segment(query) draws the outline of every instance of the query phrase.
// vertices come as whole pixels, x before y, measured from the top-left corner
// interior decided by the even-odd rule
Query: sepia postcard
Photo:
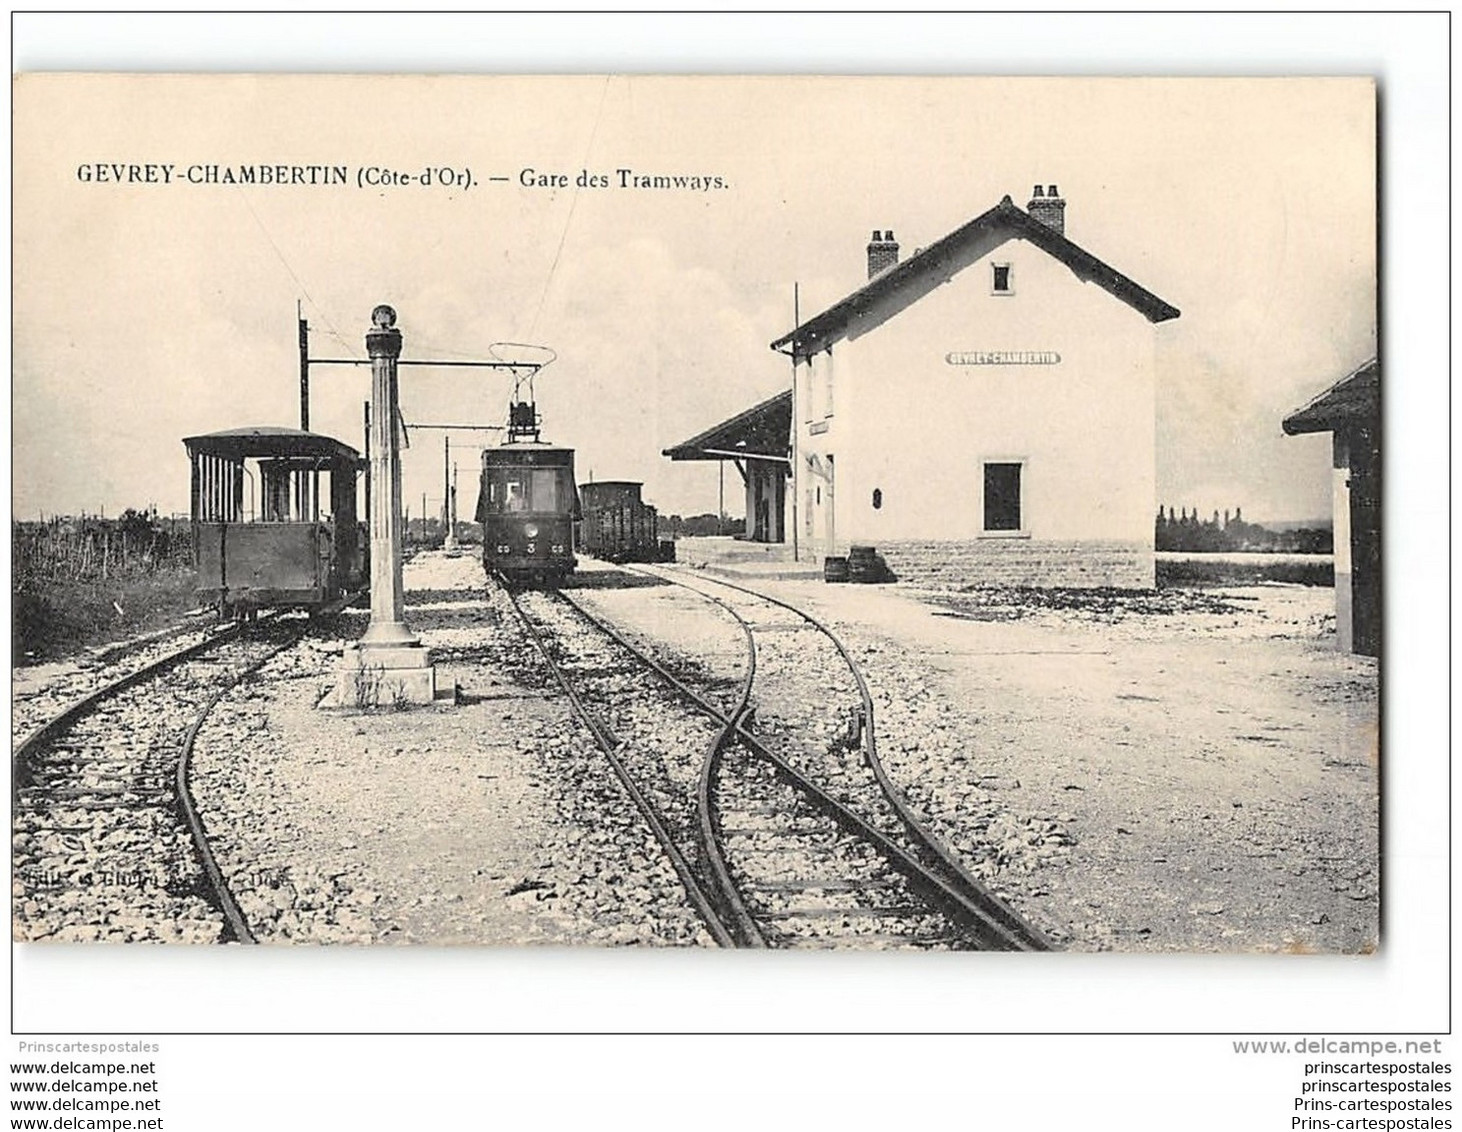
[[[21,75],[13,79],[12,936],[14,942],[1368,954],[1381,949],[1381,493],[1376,84],[1364,78]]]

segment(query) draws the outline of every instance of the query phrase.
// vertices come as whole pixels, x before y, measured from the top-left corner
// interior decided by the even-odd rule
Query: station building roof
[[[331,437],[291,428],[274,426],[251,426],[185,438],[183,442],[191,454],[203,453],[232,459],[253,458],[323,458],[357,462],[361,457],[357,450]]]
[[[792,416],[792,393],[789,388],[680,444],[663,450],[662,454],[675,461],[741,459],[770,459],[783,462],[787,461],[790,444]]]
[[[1282,426],[1285,433],[1291,435],[1328,431],[1378,421],[1380,412],[1380,372],[1377,358],[1372,358],[1283,420]]]
[[[1027,240],[1067,266],[1078,278],[1098,285],[1155,323],[1177,318],[1182,312],[1066,238],[1063,234],[1015,205],[1008,194],[995,206],[919,252],[874,276],[863,286],[770,344],[772,349],[799,357],[808,357],[832,346],[837,340],[881,323],[950,279],[954,274],[1014,237]]]

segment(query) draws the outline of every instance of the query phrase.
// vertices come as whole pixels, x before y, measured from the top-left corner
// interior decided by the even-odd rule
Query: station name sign
[[[945,357],[946,363],[953,366],[1008,365],[1053,365],[1061,363],[1061,355],[1053,351],[968,351],[947,353]]]

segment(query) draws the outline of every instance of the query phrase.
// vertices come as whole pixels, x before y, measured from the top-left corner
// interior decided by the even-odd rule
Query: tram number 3
[[[526,553],[530,555],[536,553],[536,542],[528,542],[526,545]]]

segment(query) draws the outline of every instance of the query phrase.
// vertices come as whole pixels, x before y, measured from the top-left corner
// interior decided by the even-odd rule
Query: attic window
[[[1011,279],[1011,263],[992,263],[992,285],[991,289],[993,294],[1013,294],[1013,289]]]

